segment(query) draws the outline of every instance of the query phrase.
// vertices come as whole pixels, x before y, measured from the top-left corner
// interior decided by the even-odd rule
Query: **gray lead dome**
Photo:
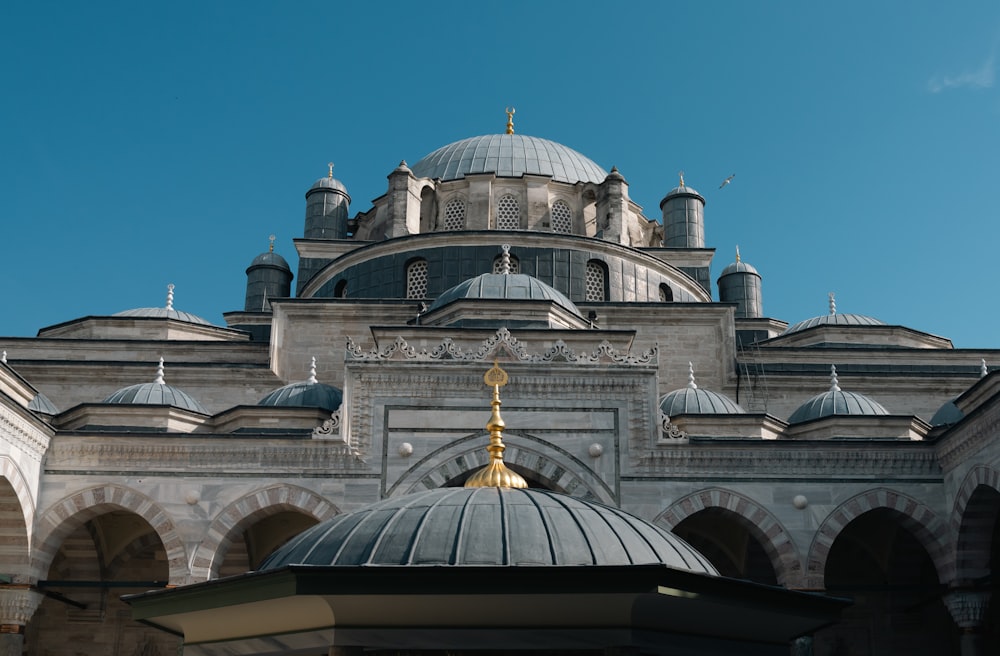
[[[545,175],[552,176],[553,180],[574,184],[578,182],[602,183],[609,174],[587,157],[565,146],[549,140],[517,134],[499,134],[473,137],[447,145],[425,156],[412,167],[413,176],[445,180],[456,180],[470,174],[493,173],[499,177],[519,177],[524,174]]]
[[[544,565],[554,566],[663,564],[682,570],[714,575],[718,572],[702,555],[678,537],[621,510],[538,489],[482,488],[442,488],[389,499],[352,513],[336,516],[309,529],[280,548],[261,565],[259,570],[273,570],[289,565],[339,566],[517,566]]]

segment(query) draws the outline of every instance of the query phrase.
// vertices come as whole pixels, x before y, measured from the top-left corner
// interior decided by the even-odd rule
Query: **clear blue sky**
[[[997,262],[1000,243],[1000,89],[995,78],[1000,40],[1000,2],[843,1],[839,2],[272,2],[10,2],[0,6],[0,186],[5,274],[0,281],[0,335],[31,336],[42,327],[85,316],[164,304],[166,283],[176,283],[175,307],[222,325],[222,311],[242,310],[247,266],[276,233],[276,249],[296,267],[292,239],[303,233],[304,193],[332,159],[352,198],[352,215],[385,191],[386,175],[403,159],[414,162],[441,145],[469,136],[502,132],[505,105],[516,106],[516,131],[562,143],[625,175],[631,195],[651,218],[680,171],[706,198],[706,242],[717,249],[712,280],[732,258],[735,246],[762,273],[765,315],[794,322],[827,312],[827,292],[836,291],[838,308],[951,338],[959,348],[1000,347]],[[734,172],[733,183],[719,191],[719,182]]]

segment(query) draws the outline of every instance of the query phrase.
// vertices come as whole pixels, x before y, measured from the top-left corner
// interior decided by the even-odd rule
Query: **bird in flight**
[[[728,185],[732,181],[735,176],[735,173],[728,177],[720,184],[719,189],[721,189]]]

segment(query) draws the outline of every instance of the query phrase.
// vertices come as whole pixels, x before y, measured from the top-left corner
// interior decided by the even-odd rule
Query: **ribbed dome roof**
[[[888,411],[879,403],[862,394],[842,391],[839,386],[835,367],[831,367],[831,389],[826,392],[816,395],[801,405],[788,419],[789,425],[833,415],[889,415]]]
[[[258,266],[272,266],[281,268],[290,271],[290,268],[286,260],[281,256],[274,252],[264,252],[254,258],[250,266],[252,268]]]
[[[103,403],[114,404],[159,405],[171,406],[204,414],[209,414],[205,408],[196,400],[187,393],[164,383],[163,359],[161,357],[158,368],[156,379],[151,383],[144,383],[128,386],[113,393],[104,399]]]
[[[681,184],[668,192],[664,198],[665,200],[674,196],[688,195],[697,197],[704,201],[703,196],[693,188],[687,185]]]
[[[580,312],[573,302],[556,289],[533,277],[525,274],[486,273],[463,282],[442,293],[432,304],[429,310],[437,309],[457,300],[471,298],[522,300],[531,299],[552,301],[580,317]]]
[[[539,489],[487,488],[442,488],[388,499],[358,511],[334,517],[305,531],[275,552],[260,566],[260,570],[271,570],[294,564],[322,566],[458,566],[603,565],[664,564],[679,569],[715,575],[717,571],[703,556],[678,537],[621,510]]]
[[[856,314],[840,314],[836,313],[836,306],[833,293],[829,297],[829,302],[830,310],[828,314],[811,318],[797,323],[786,329],[782,334],[789,334],[807,329],[815,326],[822,325],[863,326],[886,325],[883,321],[868,316]]]
[[[524,174],[550,175],[554,180],[568,183],[585,182],[602,183],[607,176],[607,172],[585,156],[563,145],[544,139],[516,134],[500,134],[474,137],[452,143],[436,150],[423,158],[412,167],[413,176],[445,180],[460,179],[469,174],[494,173],[499,177],[519,177]]]
[[[724,268],[720,275],[720,277],[735,273],[748,273],[760,276],[758,271],[751,265],[742,261],[737,261],[730,264]]]
[[[41,393],[37,393],[28,405],[28,409],[50,415],[55,415],[59,414],[59,410],[50,399]]]
[[[111,316],[120,317],[130,317],[149,318],[172,319],[196,324],[207,325],[214,325],[206,320],[196,315],[185,312],[178,311],[173,308],[173,296],[174,284],[167,285],[168,291],[166,305],[165,307],[150,307],[138,308],[122,311]]]
[[[338,180],[330,176],[324,176],[315,181],[306,195],[308,196],[311,192],[319,190],[328,190],[337,191],[342,193],[348,195],[346,187]]]
[[[298,407],[314,407],[333,412],[339,408],[342,402],[342,392],[335,387],[317,382],[301,381],[286,385],[273,391],[259,401],[258,405],[263,406]]]
[[[672,391],[663,397],[660,402],[661,411],[669,417],[684,414],[744,414],[745,410],[725,395],[708,390],[699,388],[694,381],[693,365],[689,362],[689,382],[687,387]]]

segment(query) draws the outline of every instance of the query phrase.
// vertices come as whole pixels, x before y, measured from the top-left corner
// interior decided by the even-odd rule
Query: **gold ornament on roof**
[[[333,173],[334,163],[332,162],[328,162],[328,168],[329,172],[328,173],[328,177],[329,179],[333,179]]]
[[[506,134],[514,134],[513,117],[515,113],[515,108],[511,107],[506,108],[507,119]]]
[[[489,464],[472,475],[465,483],[466,488],[487,487],[514,488],[527,488],[528,484],[523,477],[506,467],[503,460],[503,453],[505,449],[502,437],[502,432],[505,427],[505,421],[501,418],[499,409],[501,405],[499,394],[499,389],[508,383],[508,374],[501,368],[495,359],[494,366],[484,374],[484,383],[488,386],[493,387],[492,412],[486,427],[490,434],[490,442],[487,448],[490,458]]]

